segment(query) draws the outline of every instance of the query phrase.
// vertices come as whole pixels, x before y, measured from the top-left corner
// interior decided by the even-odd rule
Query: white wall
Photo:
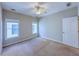
[[[31,16],[21,14],[9,11],[5,10],[3,10],[3,16],[4,20],[9,19],[14,19],[19,20],[19,29],[20,27],[19,33],[19,37],[17,38],[8,39],[4,41],[4,46],[7,45],[17,42],[23,41],[28,39],[29,38],[36,37],[36,35],[34,34],[32,34],[32,22],[35,22],[36,20],[37,19]],[[4,33],[4,35],[5,35],[5,34]],[[5,39],[6,39],[6,38],[5,37]]]
[[[72,7],[74,8],[70,8],[57,13],[49,15],[40,19],[39,24],[39,28],[40,36],[44,38],[49,38],[53,40],[61,42],[62,40],[62,19],[68,17],[77,16],[78,15],[78,11],[77,7]]]
[[[2,13],[1,2],[0,4],[0,55],[2,51]]]

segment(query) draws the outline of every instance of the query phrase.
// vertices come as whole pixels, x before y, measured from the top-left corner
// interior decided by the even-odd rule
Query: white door
[[[74,47],[77,47],[78,43],[78,26],[77,17],[72,17],[68,18],[64,18],[63,21],[63,25],[62,23],[63,27],[63,43]]]

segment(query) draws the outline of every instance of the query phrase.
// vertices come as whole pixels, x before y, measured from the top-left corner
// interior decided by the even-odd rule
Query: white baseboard
[[[42,37],[40,38],[45,38],[45,39],[54,41],[65,45],[70,46],[64,43],[62,42],[64,41],[59,41],[49,37]],[[71,46],[69,47],[79,48],[78,46],[73,47],[75,46]]]
[[[43,38],[50,40],[57,42],[62,43],[62,42],[49,37],[40,37]]]
[[[31,35],[30,37],[22,38],[24,39],[19,39],[13,42],[3,44],[3,48],[4,47],[14,44],[25,41],[26,40],[27,40],[37,37],[37,35]]]

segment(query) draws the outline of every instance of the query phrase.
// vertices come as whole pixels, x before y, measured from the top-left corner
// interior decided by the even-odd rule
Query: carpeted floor
[[[49,40],[42,38],[36,38],[31,40],[30,40],[22,42],[23,43],[20,43],[12,45],[9,46],[4,48],[3,51],[2,56],[78,56],[79,54],[79,49],[78,48],[74,48],[63,44],[59,43]]]

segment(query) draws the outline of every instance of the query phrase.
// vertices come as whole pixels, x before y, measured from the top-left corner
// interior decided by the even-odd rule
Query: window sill
[[[19,36],[15,36],[17,37],[6,38],[5,40],[14,39],[19,38]]]

